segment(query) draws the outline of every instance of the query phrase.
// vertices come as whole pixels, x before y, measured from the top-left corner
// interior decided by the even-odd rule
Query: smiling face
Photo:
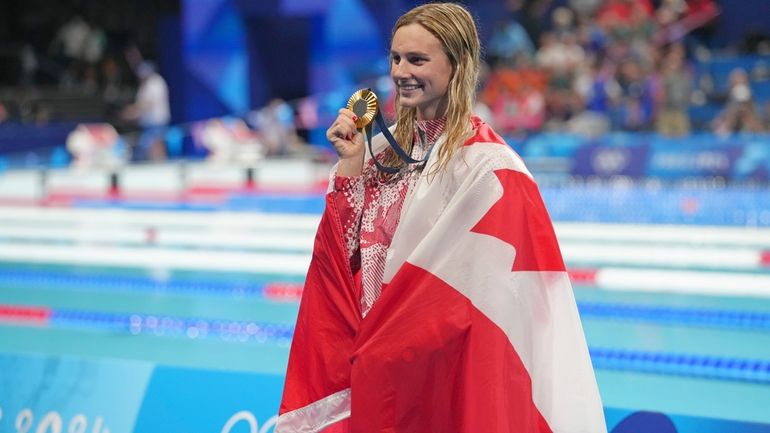
[[[402,107],[417,108],[417,118],[421,120],[433,119],[444,115],[447,107],[447,92],[453,69],[452,65],[442,46],[441,42],[431,33],[419,24],[411,23],[397,29],[393,36],[391,47],[391,59],[390,72],[398,93],[398,102]]]

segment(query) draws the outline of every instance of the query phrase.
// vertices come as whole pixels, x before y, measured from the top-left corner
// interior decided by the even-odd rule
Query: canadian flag
[[[320,223],[295,331],[276,433],[344,432],[359,433],[527,433],[531,432],[606,433],[602,406],[574,298],[551,222],[534,180],[519,157],[484,123],[473,117],[474,134],[443,173],[431,175],[430,165],[436,162],[436,151],[403,205],[400,223],[388,253],[381,296],[363,320],[333,200],[327,198],[327,208]]]

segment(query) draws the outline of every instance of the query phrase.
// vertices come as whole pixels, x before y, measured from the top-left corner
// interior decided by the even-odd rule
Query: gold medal
[[[347,108],[354,112],[358,118],[356,122],[356,128],[362,129],[372,122],[378,111],[378,102],[376,94],[368,88],[356,91],[350,98],[347,104]]]
[[[382,135],[395,153],[401,160],[407,164],[426,164],[431,153],[433,146],[429,149],[424,158],[417,160],[411,157],[397,142],[391,133],[383,118],[381,113],[379,113],[377,96],[369,88],[357,90],[350,98],[347,104],[347,109],[351,110],[357,117],[355,124],[356,128],[365,133],[371,160],[378,170],[385,173],[394,174],[399,172],[402,167],[398,166],[391,167],[381,164],[375,156],[372,147],[372,130],[371,121],[376,121]]]

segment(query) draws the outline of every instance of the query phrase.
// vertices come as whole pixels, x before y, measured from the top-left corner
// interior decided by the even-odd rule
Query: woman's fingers
[[[354,137],[355,133],[355,129],[341,122],[335,122],[329,130],[327,137],[330,141],[339,140],[350,140]]]
[[[354,124],[358,119],[356,115],[353,111],[346,108],[341,108],[338,112],[339,116],[351,119],[351,120]]]
[[[356,125],[357,117],[353,111],[342,107],[339,111],[336,119],[327,130],[326,136],[329,141],[334,147],[340,157],[345,158],[355,157],[362,154],[363,150],[363,136],[359,134]]]
[[[337,118],[330,128],[331,134],[332,136],[347,140],[353,140],[357,131],[355,123],[357,116],[350,110],[344,108],[340,110]],[[327,136],[331,140],[331,137]]]

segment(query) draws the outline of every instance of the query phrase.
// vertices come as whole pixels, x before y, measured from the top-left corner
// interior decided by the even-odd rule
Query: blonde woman
[[[344,108],[326,133],[341,158],[334,170],[297,321],[276,432],[505,433],[551,432],[598,433],[606,431],[600,400],[575,302],[551,223],[535,183],[522,161],[500,137],[472,113],[479,66],[480,46],[474,20],[465,8],[451,3],[432,3],[413,8],[395,23],[390,48],[391,74],[396,90],[397,120],[391,129],[397,143],[411,158],[405,162],[382,135],[375,136],[370,154],[353,112]]]

